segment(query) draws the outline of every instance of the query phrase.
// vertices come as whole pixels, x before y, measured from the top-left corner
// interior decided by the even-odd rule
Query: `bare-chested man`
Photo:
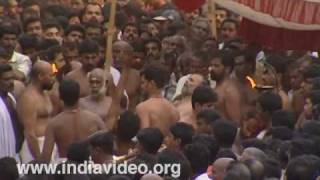
[[[255,60],[254,56],[250,57],[248,49],[247,51],[241,51],[236,53],[234,57],[234,72],[232,75],[232,79],[236,80],[235,81],[235,85],[237,86],[241,96],[241,106],[242,118],[240,119],[244,119],[244,115],[254,107],[255,107],[255,102],[258,96],[257,91],[253,88],[255,87],[255,83],[253,79],[254,75],[255,65]]]
[[[40,157],[40,155],[44,139],[45,132],[48,123],[48,119],[51,117],[53,108],[47,91],[51,89],[54,83],[54,74],[49,63],[43,61],[39,61],[34,64],[31,75],[31,83],[22,94],[18,102],[17,107],[18,114],[24,126],[25,141],[22,148],[21,153],[21,158],[23,163],[28,162]]]
[[[74,81],[70,80],[64,80],[60,85],[59,90],[60,98],[64,103],[64,110],[50,121],[46,130],[46,133],[44,147],[42,154],[42,158],[49,163],[55,142],[57,145],[60,158],[66,158],[67,150],[70,144],[74,142],[83,140],[95,132],[101,130],[105,128],[104,124],[101,118],[97,115],[89,111],[80,109],[78,105],[78,101],[80,96],[80,87],[78,83]]]
[[[128,79],[126,83],[124,84],[124,88],[129,97],[129,107],[130,109],[134,109],[139,102],[140,96],[140,76],[138,71],[130,67],[133,60],[133,54],[134,50],[130,44],[124,41],[119,41],[114,43],[113,48],[113,54],[114,62],[115,66],[118,70],[123,71],[123,69],[126,69],[128,74]]]
[[[204,83],[204,79],[202,75],[197,74],[193,74],[188,77],[188,78],[182,89],[182,93],[175,98],[174,103],[174,104],[179,112],[180,116],[180,121],[181,121],[194,125],[195,128],[196,123],[195,121],[196,115],[195,115],[192,107],[191,98],[193,92],[195,88]]]
[[[137,106],[136,111],[141,121],[141,125],[140,128],[144,128],[153,127],[159,128],[165,135],[168,134],[170,126],[179,120],[179,113],[175,107],[161,95],[161,90],[167,82],[169,78],[166,78],[165,71],[159,68],[155,67],[147,67],[141,74],[141,88],[148,96],[148,100],[141,103]]]
[[[90,93],[89,80],[88,82],[87,74],[95,68],[97,68],[99,61],[99,45],[95,42],[91,40],[85,40],[80,44],[79,48],[80,60],[82,67],[71,72],[66,75],[65,79],[71,79],[79,83],[80,87],[80,97],[85,97],[89,95]]]
[[[107,119],[112,103],[112,99],[110,96],[106,96],[104,90],[103,92],[104,71],[101,69],[97,68],[90,72],[88,77],[91,90],[91,94],[88,96],[80,99],[79,104],[80,107],[90,111],[100,116],[100,117],[105,123],[108,128],[109,128]],[[109,73],[108,79],[108,83],[114,83],[109,81],[113,81],[111,75]],[[108,84],[106,84],[106,88],[108,88]]]
[[[232,71],[234,63],[233,58],[228,52],[224,51],[220,51],[210,56],[210,67],[209,67],[211,78],[216,81],[217,85],[215,90],[218,95],[218,102],[216,108],[220,115],[224,118],[230,120],[239,125],[242,117],[241,112],[241,96],[239,90],[235,84],[235,81],[230,78],[230,75]]]

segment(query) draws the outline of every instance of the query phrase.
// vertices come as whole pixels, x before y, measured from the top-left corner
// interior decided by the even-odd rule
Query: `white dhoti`
[[[34,159],[33,155],[32,155],[27,142],[26,139],[23,143],[20,153],[21,163],[28,163]],[[45,139],[45,137],[44,136],[36,138],[38,139],[38,143],[40,150],[40,152],[42,152]],[[53,161],[58,158],[57,155],[58,155],[56,146],[55,144],[52,153],[51,160]]]
[[[16,145],[15,135],[14,131],[10,114],[5,103],[0,96],[0,158],[7,157],[11,157],[15,158],[16,156],[16,149],[15,145]]]

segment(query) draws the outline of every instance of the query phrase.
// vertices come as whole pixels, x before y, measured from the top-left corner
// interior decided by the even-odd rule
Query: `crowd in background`
[[[191,179],[204,180],[208,179],[221,180],[316,180],[320,174],[320,62],[318,57],[307,51],[282,51],[244,40],[239,33],[241,18],[237,14],[220,7],[215,9],[217,36],[213,35],[212,25],[206,7],[188,13],[178,9],[173,3],[165,0],[117,0],[115,27],[108,25],[111,8],[109,0],[0,0],[0,180],[69,179],[114,180],[140,179],[144,180],[171,179],[187,180]],[[18,174],[16,163],[65,163],[80,164],[90,159],[97,164],[119,163],[124,162],[139,164],[144,163],[151,167],[158,163],[163,164],[177,163],[181,165],[181,174],[179,178],[172,178],[170,173],[157,175],[130,174],[121,176],[116,174],[90,175],[50,175]],[[113,34],[112,59],[106,59],[106,38]],[[111,61],[110,67],[104,65]]]

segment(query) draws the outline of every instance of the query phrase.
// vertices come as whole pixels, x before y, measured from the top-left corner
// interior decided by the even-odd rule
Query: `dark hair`
[[[135,27],[137,30],[139,35],[140,33],[140,28],[137,24],[133,23],[130,22],[130,23],[125,24],[122,29],[122,32],[124,32],[127,27],[130,26]]]
[[[198,143],[204,145],[208,148],[209,152],[209,163],[211,164],[215,161],[216,157],[217,154],[219,150],[219,146],[217,142],[214,138],[213,136],[205,134],[197,134],[193,136],[192,143]]]
[[[237,127],[233,124],[230,122],[226,120],[218,120],[213,123],[213,130],[214,136],[218,142],[220,146],[220,147],[224,147],[228,148],[232,147],[233,144],[235,140],[237,133]]]
[[[56,20],[63,29],[64,31],[68,26],[69,25],[68,18],[65,16],[60,15],[55,17]]]
[[[19,178],[19,175],[17,167],[17,163],[14,158],[9,157],[5,157],[0,159],[0,179],[7,180],[15,180]]]
[[[46,55],[47,59],[49,62],[53,62],[57,55],[58,54],[63,52],[63,50],[61,46],[59,45],[55,45],[57,46],[53,46],[48,49],[47,48]]]
[[[106,42],[104,37],[99,36],[95,37],[94,37],[91,39],[98,43],[99,47],[101,47],[105,48],[106,46]]]
[[[300,156],[306,154],[304,155],[309,155],[316,154],[316,145],[314,141],[309,139],[299,138],[295,139],[294,138],[291,142],[290,149],[289,148],[290,157],[293,158]]]
[[[78,52],[78,44],[75,42],[64,42],[62,46],[63,50],[63,52],[69,51],[72,50],[70,51],[77,50]]]
[[[237,20],[230,18],[225,19],[221,24],[221,27],[223,27],[225,23],[234,23],[236,27],[237,30],[239,27],[239,22]]]
[[[163,142],[164,138],[164,137],[161,131],[157,128],[147,128],[140,130],[137,135],[137,137],[139,144],[143,147],[146,152],[152,154],[156,154],[158,150],[161,146]]]
[[[250,138],[252,139],[246,139],[242,141],[242,145],[244,149],[248,148],[249,147],[254,147],[263,151],[265,151],[267,148],[267,144],[263,141],[259,139],[255,138]]]
[[[187,144],[188,144],[192,142],[192,138],[194,134],[194,130],[192,126],[183,122],[177,122],[170,127],[170,131],[172,135],[173,135],[175,139],[180,139],[181,141],[180,147],[182,148]]]
[[[309,179],[311,180],[315,179],[319,176],[320,160],[317,156],[306,155],[302,155],[302,156],[296,158],[290,161],[287,167],[286,174],[288,180],[305,180]]]
[[[1,39],[4,35],[8,34],[12,34],[18,36],[20,33],[20,28],[16,25],[13,24],[9,25],[4,25],[0,26],[0,37]]]
[[[266,62],[274,68],[277,73],[281,73],[281,74],[285,73],[287,64],[288,64],[287,60],[283,57],[279,55],[273,54],[269,56],[267,56],[266,61]]]
[[[270,131],[271,136],[272,134],[272,139],[275,140],[277,139],[285,141],[286,140],[291,140],[293,136],[293,130],[290,129],[284,126],[280,126],[278,127],[272,127]]]
[[[23,34],[19,39],[19,43],[22,49],[23,52],[26,49],[35,48],[33,49],[38,49],[39,43],[38,39],[37,37],[33,35]]]
[[[45,7],[45,10],[43,11],[50,13],[53,17],[62,16],[68,17],[70,13],[70,10],[63,6],[59,4],[57,5],[52,5]]]
[[[40,7],[40,3],[36,0],[23,0],[20,2],[21,8],[22,6],[24,10],[25,9],[31,6],[32,6],[36,5]]]
[[[98,132],[91,137],[89,141],[90,145],[94,147],[98,147],[102,149],[104,152],[109,154],[112,155],[114,151],[114,141],[113,134],[110,132]]]
[[[197,119],[201,119],[204,120],[205,123],[210,124],[214,122],[219,119],[220,119],[220,116],[217,111],[216,111],[212,109],[207,109],[200,111],[197,115]]]
[[[169,80],[169,76],[167,72],[162,68],[161,68],[154,66],[147,66],[140,74],[140,76],[142,76],[148,81],[154,81],[155,84],[157,88],[161,89],[162,88],[167,84]]]
[[[320,122],[316,121],[308,121],[304,123],[301,130],[302,130],[302,133],[307,135],[312,136],[320,137]]]
[[[232,54],[231,53],[231,52],[223,50],[220,50],[214,53],[212,53],[208,55],[210,57],[208,57],[210,61],[216,58],[221,60],[222,65],[224,65],[226,67],[230,67],[232,72],[234,65],[234,59]]]
[[[274,127],[283,126],[288,128],[292,130],[294,130],[295,120],[294,114],[292,112],[285,110],[278,110],[273,113],[271,118],[272,120],[272,126]]]
[[[209,54],[207,52],[203,51],[199,50],[201,51],[196,51],[193,55],[194,58],[191,60],[200,60],[201,63],[205,64],[209,63]]]
[[[157,159],[157,163],[160,164],[164,165],[165,164],[179,164],[181,169],[179,179],[189,179],[191,176],[191,167],[189,162],[182,152],[168,149],[165,149],[158,154]],[[173,172],[168,172],[170,173],[165,175],[168,176],[172,175]]]
[[[65,33],[65,35],[67,35],[74,31],[80,32],[84,37],[85,35],[85,31],[83,27],[84,26],[78,25],[71,25],[67,27]]]
[[[90,152],[89,148],[89,144],[87,142],[81,141],[80,141],[72,143],[68,148],[67,153],[67,158],[68,160],[79,164],[89,160]]]
[[[13,68],[8,64],[0,64],[0,77],[5,73],[13,70]]]
[[[320,77],[320,65],[318,65],[314,64],[316,65],[308,66],[303,73],[303,78],[306,79],[311,79]]]
[[[128,141],[132,139],[136,135],[139,130],[140,126],[140,120],[138,116],[134,113],[130,111],[125,111],[125,112],[121,114],[119,119],[117,122],[117,127],[116,134],[119,139],[124,141]]]
[[[218,97],[216,93],[212,90],[210,86],[207,86],[203,85],[198,87],[197,87],[194,91],[192,95],[192,108],[195,109],[196,102],[197,104],[203,105],[207,103],[216,102],[218,99]]]
[[[44,39],[41,41],[40,42],[38,46],[38,49],[36,50],[40,51],[44,51],[50,48],[51,47],[59,45],[59,42],[57,40],[53,39]]]
[[[277,94],[272,92],[266,92],[264,93],[263,93],[259,96],[257,101],[260,105],[262,109],[263,112],[269,112],[271,114],[276,111],[282,109],[282,101],[281,97]]]
[[[233,153],[231,149],[220,149],[217,154],[216,157],[216,159],[225,158],[230,158],[234,160],[237,160],[238,159],[234,152]]]
[[[60,31],[62,28],[60,24],[56,21],[52,20],[53,21],[48,21],[43,24],[43,30],[45,31],[51,28],[56,28]]]
[[[59,90],[60,98],[64,103],[67,106],[73,106],[77,104],[80,97],[80,88],[79,84],[75,81],[71,80],[64,80],[60,83]]]
[[[24,31],[27,31],[27,28],[29,24],[36,22],[40,22],[40,25],[42,23],[40,18],[38,17],[29,17],[31,18],[27,18],[23,23],[23,27]]]
[[[145,48],[147,44],[152,43],[156,44],[161,51],[161,42],[157,39],[151,38],[153,39],[149,39],[144,42],[144,44]]]
[[[193,173],[194,174],[200,174],[205,173],[208,167],[209,163],[209,151],[207,147],[205,145],[197,143],[193,143],[195,144],[190,144],[186,145],[183,151],[185,155],[189,161],[190,162]]]
[[[98,43],[97,43],[94,41],[89,39],[85,39],[79,46],[79,52],[80,56],[82,54],[89,53],[87,54],[95,53],[99,53],[99,47]]]

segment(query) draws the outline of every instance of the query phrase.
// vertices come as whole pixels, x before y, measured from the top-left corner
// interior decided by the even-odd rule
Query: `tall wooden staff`
[[[107,75],[110,71],[110,68],[112,64],[113,59],[112,56],[112,50],[113,38],[115,31],[115,24],[116,6],[116,1],[118,0],[111,0],[111,8],[108,25],[108,31],[106,39],[107,43],[106,50],[106,56],[104,68],[104,82],[106,82]]]
[[[216,40],[218,38],[217,35],[217,33],[218,35],[217,30],[216,15],[215,14],[216,6],[215,8],[216,4],[215,6],[215,0],[208,0],[208,18],[210,21],[212,34],[214,38],[215,36]]]

